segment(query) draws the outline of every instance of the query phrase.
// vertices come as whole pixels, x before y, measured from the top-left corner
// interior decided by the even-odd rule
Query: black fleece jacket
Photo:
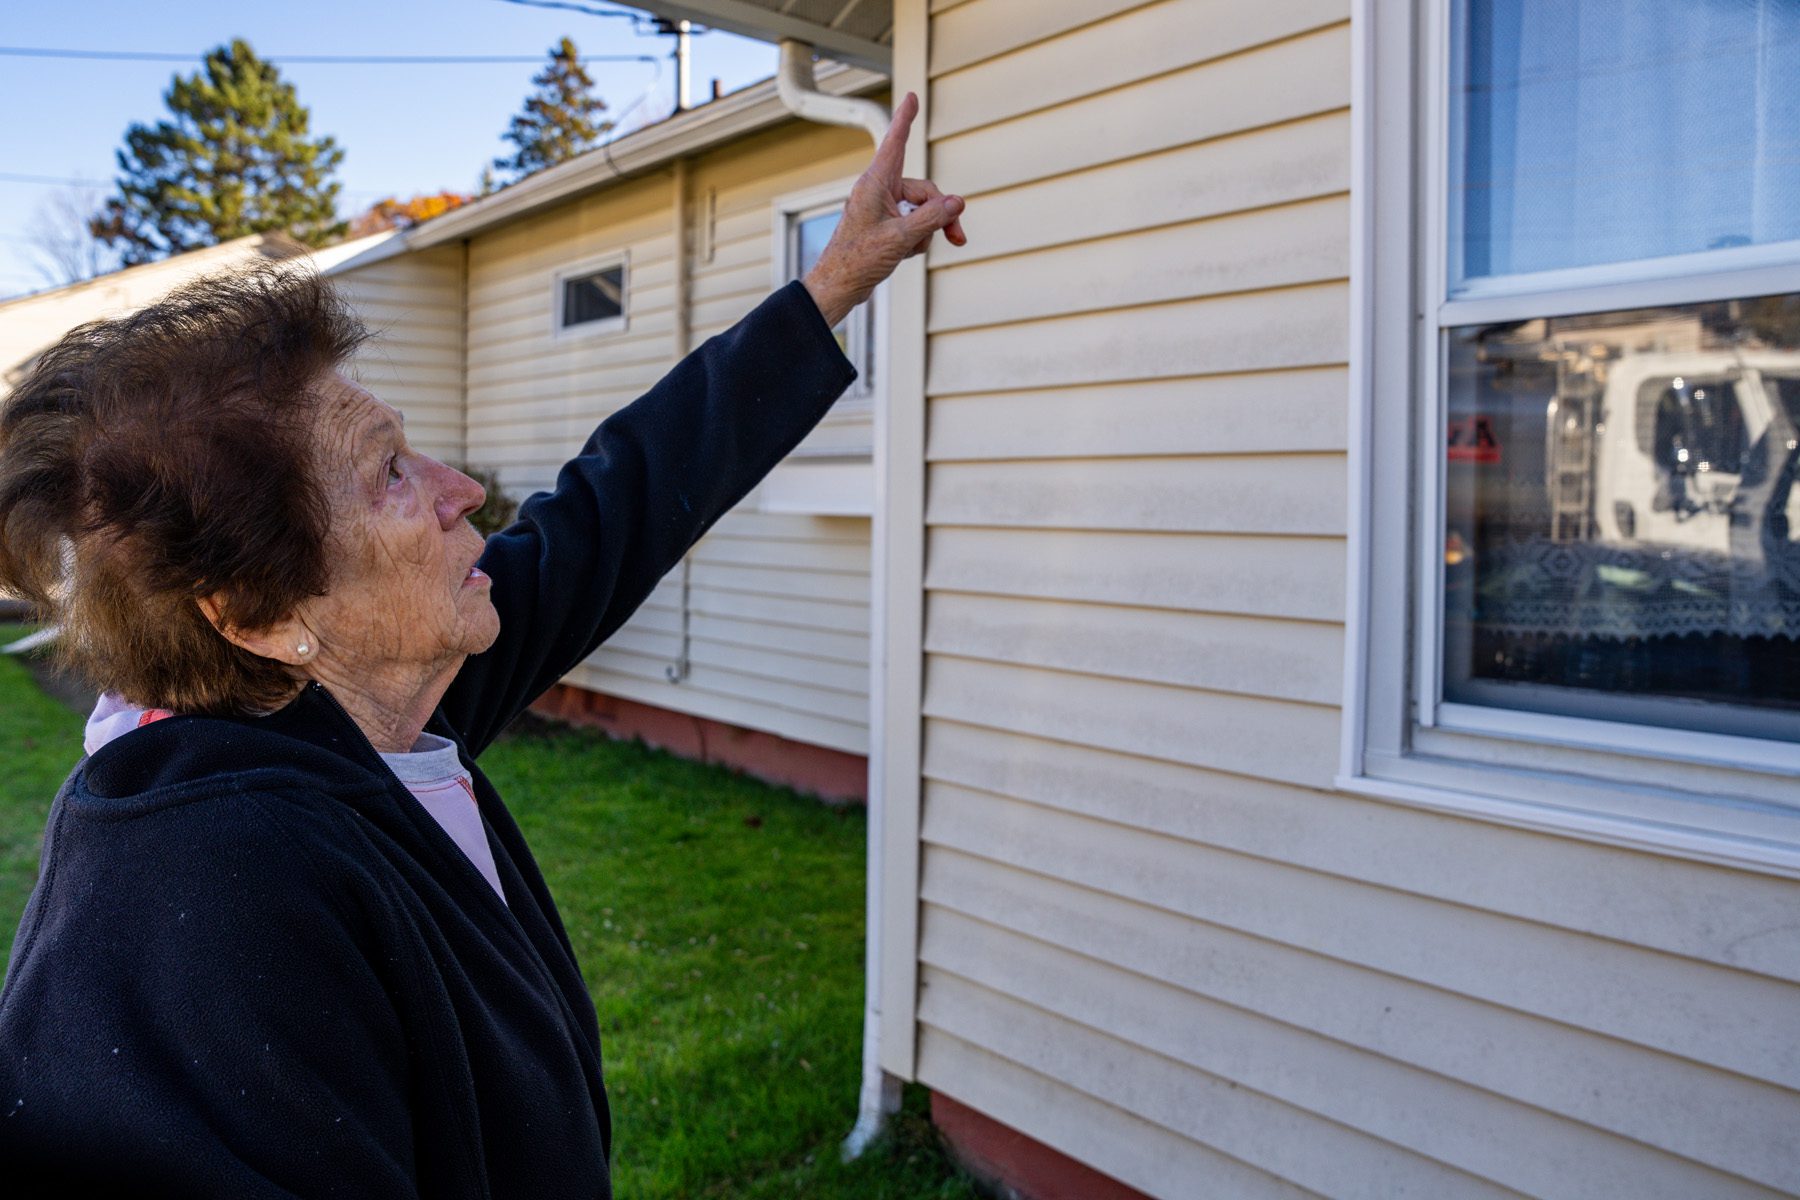
[[[622,624],[695,540],[801,440],[855,376],[810,297],[797,282],[780,289],[730,331],[706,342],[641,399],[603,422],[549,492],[527,499],[514,526],[490,539],[481,559],[502,624],[497,643],[466,662],[426,728],[456,741],[471,774],[509,906],[398,781],[327,689],[312,683],[283,711],[260,718],[171,717],[118,738],[78,764],[51,806],[39,880],[21,922],[0,1004],[0,1191],[16,1194],[236,1197],[608,1198],[611,1135],[595,1012],[552,898],[516,824],[474,760],[508,722]]]

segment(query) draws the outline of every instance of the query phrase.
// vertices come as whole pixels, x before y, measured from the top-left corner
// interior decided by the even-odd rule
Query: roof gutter
[[[789,119],[791,111],[780,98],[775,80],[767,80],[634,132],[406,231],[405,249],[416,250],[467,237],[525,215],[731,141]],[[870,70],[833,64],[821,71],[817,84],[823,99],[834,99],[875,91],[887,85],[887,76]]]

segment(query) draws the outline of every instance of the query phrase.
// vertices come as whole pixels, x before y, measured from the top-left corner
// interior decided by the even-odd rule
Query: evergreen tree
[[[517,147],[512,156],[494,159],[493,167],[513,174],[509,183],[569,159],[594,146],[613,124],[600,116],[607,109],[603,99],[593,94],[594,82],[580,62],[573,41],[565,36],[549,52],[549,63],[533,80],[538,90],[526,99],[523,112],[514,117],[504,137]]]
[[[335,220],[335,201],[341,186],[330,178],[344,156],[332,137],[309,138],[309,113],[274,65],[260,59],[242,38],[208,52],[200,70],[190,77],[175,76],[163,98],[173,118],[149,127],[133,123],[126,133],[126,147],[117,152],[119,191],[91,221],[92,233],[102,241],[122,247],[122,263],[132,265],[254,233],[280,230],[308,245],[319,246],[343,234],[345,226]]]

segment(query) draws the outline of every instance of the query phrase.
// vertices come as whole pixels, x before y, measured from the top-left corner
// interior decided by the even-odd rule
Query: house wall
[[[647,390],[677,361],[675,200],[672,173],[664,170],[478,234],[469,242],[468,443],[471,462],[498,469],[504,487],[519,497],[551,486],[557,469],[603,418]],[[869,519],[764,512],[754,492],[696,546],[687,569],[691,672],[677,684],[664,675],[681,650],[682,568],[672,573],[625,626],[567,681],[598,692],[851,753],[868,753]],[[685,239],[692,346],[731,326],[770,293],[773,279],[772,198],[857,175],[870,153],[866,134],[793,122],[700,157],[689,164]],[[557,339],[551,335],[553,274],[560,266],[617,250],[628,253],[627,327],[618,334]],[[868,417],[827,419],[795,453],[868,450]]]
[[[969,247],[935,246],[929,261],[924,688],[916,1075],[935,1090],[1157,1197],[1740,1197],[1800,1194],[1800,885],[1776,878],[1518,830],[1335,793],[1345,596],[1350,41],[1347,0],[930,0],[928,164],[939,184],[969,197]]]
[[[458,244],[398,255],[331,273],[331,279],[375,336],[361,348],[351,363],[352,373],[372,392],[404,413],[409,444],[432,456],[456,462],[465,461],[462,382],[463,326],[462,248]]]

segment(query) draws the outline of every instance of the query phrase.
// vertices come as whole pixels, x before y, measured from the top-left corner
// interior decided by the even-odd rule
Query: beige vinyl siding
[[[931,4],[930,168],[942,185],[970,197],[968,248],[935,247],[929,262],[924,733],[916,1074],[931,1086],[1159,1198],[1213,1196],[1706,1198],[1800,1195],[1800,887],[1777,879],[1392,806],[1335,792],[1343,647],[1350,50],[1344,0],[1165,0],[1161,3],[967,0]]]
[[[331,274],[331,279],[374,335],[353,360],[351,373],[375,394],[404,413],[409,444],[430,455],[459,462],[464,459],[463,396],[463,291],[461,247],[452,245],[421,252],[397,255]]]
[[[604,417],[651,388],[675,363],[677,262],[672,174],[664,170],[507,224],[470,240],[469,439],[471,460],[497,469],[508,491],[519,497],[551,487],[557,470]],[[665,578],[632,620],[569,677],[569,682],[604,693],[858,754],[868,752],[870,522],[865,519],[763,512],[754,493],[697,544],[687,568],[689,674],[676,684],[666,674],[682,654],[682,568]],[[770,293],[775,276],[773,199],[856,176],[868,159],[867,135],[793,122],[709,153],[689,163],[686,245],[691,346],[730,327]],[[626,329],[616,333],[552,336],[551,280],[558,267],[618,251],[628,256]],[[865,412],[829,416],[797,453],[868,454],[870,417]]]

